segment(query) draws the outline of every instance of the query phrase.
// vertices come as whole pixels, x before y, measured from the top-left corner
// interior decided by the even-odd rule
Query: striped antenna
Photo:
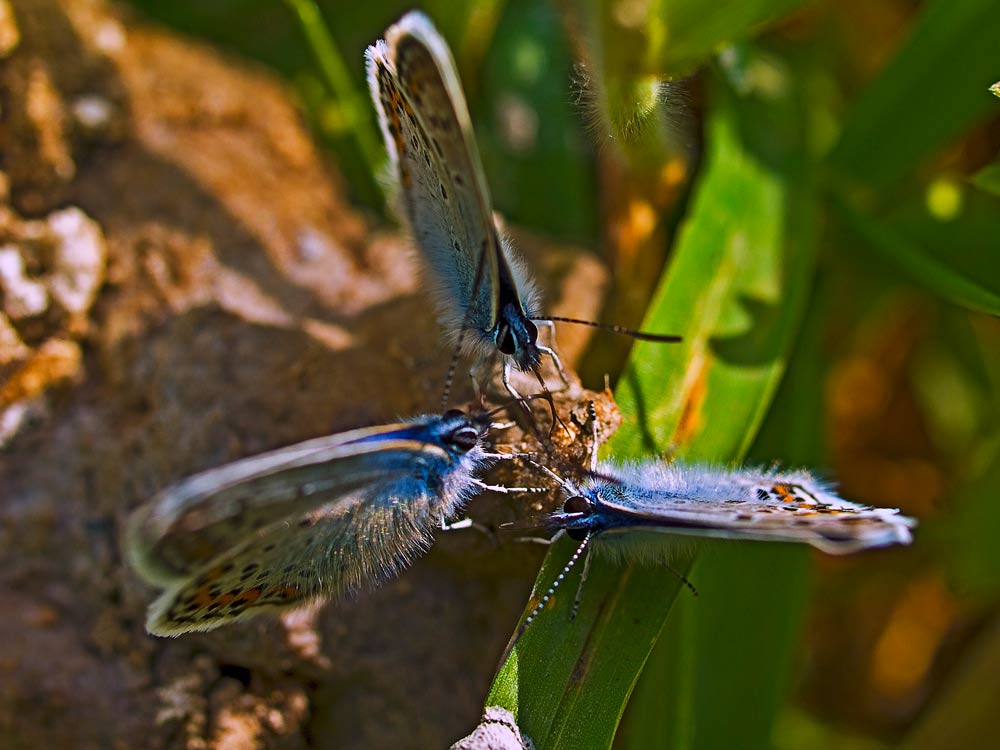
[[[544,608],[588,547],[592,534],[588,531],[581,543],[543,596],[521,624],[502,655],[500,664],[505,663],[516,644],[541,610]]]
[[[663,334],[641,331],[613,324],[608,324],[567,317],[555,316],[532,318],[531,321],[551,321],[583,325],[624,335],[639,340],[663,343],[677,343],[683,340],[681,336]]]

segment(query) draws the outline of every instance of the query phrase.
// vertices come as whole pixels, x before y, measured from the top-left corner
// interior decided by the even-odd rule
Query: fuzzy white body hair
[[[816,495],[822,495],[834,502],[845,502],[834,493],[832,485],[818,480],[807,470],[783,470],[777,467],[766,469],[739,466],[732,467],[716,464],[653,460],[642,462],[601,461],[597,472],[614,477],[630,488],[630,494],[638,505],[648,502],[656,503],[663,497],[706,501],[724,502],[736,499],[734,492],[763,485],[783,483],[803,486]]]
[[[673,540],[681,536],[806,543],[830,554],[852,553],[867,548],[910,543],[915,520],[901,515],[897,509],[881,508],[850,502],[839,497],[828,483],[817,480],[810,472],[738,467],[734,468],[677,462],[652,461],[639,463],[602,462],[596,476],[581,488],[583,497],[589,502],[586,509],[561,514],[562,524],[579,532],[592,531],[595,545],[621,557],[655,560],[659,554],[663,560],[678,552]]]

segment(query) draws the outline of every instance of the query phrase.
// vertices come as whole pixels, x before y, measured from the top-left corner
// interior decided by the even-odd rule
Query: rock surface
[[[349,600],[172,641],[152,638],[143,631],[144,608],[153,596],[122,563],[118,537],[126,514],[163,486],[199,469],[317,435],[437,409],[450,356],[418,284],[407,244],[397,233],[379,232],[348,203],[332,167],[324,163],[281,84],[261,71],[121,17],[97,0],[0,0],[0,59],[4,105],[1,134],[3,283],[0,332],[0,399],[7,445],[0,457],[0,603],[0,734],[14,747],[275,748],[444,748],[474,727],[497,660],[527,598],[542,551],[535,545],[499,543],[473,530],[444,535],[427,557],[389,585]],[[598,263],[574,250],[527,240],[520,242],[557,314],[592,318],[601,302],[605,277]],[[532,498],[482,497],[469,511],[491,527],[541,509]],[[585,345],[586,331],[566,332],[559,344],[570,367]],[[588,394],[575,391],[559,403],[565,420],[584,412]],[[616,425],[613,402],[597,397],[606,432]]]

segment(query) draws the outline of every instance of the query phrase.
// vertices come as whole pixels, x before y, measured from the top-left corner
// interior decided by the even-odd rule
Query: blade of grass
[[[987,286],[994,278],[993,272],[1000,260],[996,252],[987,251],[982,253],[977,262],[986,273],[973,277],[960,272],[950,260],[947,253],[934,253],[908,237],[891,224],[871,217],[857,209],[844,197],[834,194],[831,199],[847,225],[872,249],[906,273],[915,281],[933,292],[954,303],[976,311],[1000,316],[1000,295]]]
[[[917,167],[924,158],[977,121],[997,111],[997,103],[987,89],[996,76],[996,56],[1000,11],[995,0],[930,0],[923,9],[903,47],[865,91],[849,116],[837,145],[829,156],[829,162],[837,171],[876,188],[885,188]]]
[[[342,116],[368,168],[366,176],[374,181],[374,175],[378,175],[386,156],[374,123],[373,107],[366,93],[358,89],[317,5],[314,0],[284,0],[297,19],[324,78],[339,107]],[[378,186],[373,184],[372,189],[378,192]]]
[[[799,160],[775,160],[775,150],[745,139],[748,133],[785,143],[792,152],[800,140],[791,102],[737,100],[733,92],[720,83],[708,125],[708,161],[669,271],[654,300],[645,328],[682,332],[685,342],[671,347],[637,344],[617,396],[627,421],[612,443],[617,458],[653,453],[675,447],[690,458],[737,459],[748,447],[784,366],[786,354],[804,307],[813,259],[814,209]],[[633,565],[618,566],[596,557],[576,621],[568,622],[577,577],[574,573],[523,636],[496,677],[487,702],[509,708],[540,750],[609,747],[629,695],[680,587],[678,580],[661,568]],[[552,549],[536,582],[536,597],[549,586],[576,546],[565,539]]]
[[[702,594],[698,599],[683,596],[676,603],[631,698],[615,744],[616,750],[683,748],[768,747],[790,681],[795,648],[805,611],[811,574],[810,551],[793,545],[713,544],[701,553],[690,579]],[[822,286],[819,300],[815,292],[780,388],[748,455],[749,462],[765,465],[778,461],[787,466],[822,466],[823,331],[830,312]],[[719,721],[718,706],[726,706],[726,721]]]
[[[972,177],[971,182],[982,190],[995,196],[1000,197],[1000,160],[984,167],[980,170]]]
[[[803,0],[730,0],[707,3],[702,0],[670,0],[658,3],[658,20],[662,25],[658,59],[659,69],[670,75],[685,74],[707,59],[722,46],[752,35],[765,25],[787,15],[803,4]]]
[[[575,106],[567,99],[565,88],[574,66],[556,10],[549,4],[526,0],[508,0],[493,37],[493,42],[479,70],[480,112],[476,122],[476,133],[496,207],[509,222],[536,228],[555,238],[583,242],[597,235],[595,198],[597,194],[594,171],[587,142]]]
[[[655,163],[673,153],[683,153],[686,147],[684,120],[687,110],[687,93],[668,83],[688,75],[708,60],[722,45],[748,37],[766,23],[782,16],[802,4],[802,0],[726,0],[710,3],[699,0],[670,0],[663,2],[629,4],[613,0],[592,0],[574,7],[570,24],[579,34],[588,75],[594,79],[588,89],[592,98],[594,123],[607,131],[608,137],[638,163]]]
[[[700,556],[690,578],[702,594],[698,599],[683,597],[676,603],[637,686],[615,745],[620,750],[648,748],[720,748],[769,746],[775,720],[787,690],[797,634],[804,612],[809,580],[809,551],[787,545],[711,543]],[[822,315],[811,315],[775,405],[769,413],[751,450],[753,460],[766,464],[781,458],[786,465],[815,465],[819,451],[819,346]],[[770,251],[776,255],[803,252],[808,258],[814,250],[815,199],[795,164],[796,138],[766,137],[785,130],[775,125],[774,118],[798,130],[802,111],[772,104],[767,118],[749,116],[745,109],[741,120],[744,137],[761,145],[758,153],[769,153],[771,163],[780,166],[771,173],[770,188],[787,197],[783,207],[772,212],[772,222],[793,221],[786,237]],[[787,296],[793,325],[805,297],[811,296],[807,261],[783,285],[794,285]],[[766,404],[781,370],[781,356],[772,372],[759,372],[756,382],[747,382],[747,404],[759,398]],[[790,334],[772,326],[765,326],[778,349],[790,346]],[[749,409],[738,415],[748,438],[757,430],[756,415]],[[738,70],[729,72],[741,91],[750,78]],[[721,413],[704,424],[709,431],[723,427]],[[737,458],[744,449],[730,443],[727,458]],[[719,721],[719,705],[726,706],[727,721]],[[746,62],[754,66],[762,64],[752,52]],[[740,387],[723,381],[725,390]]]

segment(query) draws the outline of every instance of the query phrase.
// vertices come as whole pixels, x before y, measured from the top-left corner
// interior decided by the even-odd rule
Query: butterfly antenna
[[[590,459],[590,470],[596,473],[598,458],[598,422],[596,409],[594,401],[592,399],[588,404],[588,416],[591,423],[592,431],[592,443]]]
[[[641,331],[613,324],[606,324],[580,319],[556,316],[541,318],[532,318],[533,321],[548,321],[568,323],[583,325],[628,336],[634,339],[639,340],[663,343],[676,343],[684,340],[678,335],[670,335]]]
[[[557,482],[563,490],[571,494],[576,495],[581,494],[581,490],[571,482],[561,477],[549,468],[530,458],[523,458],[526,462],[545,474],[547,476]]]
[[[518,628],[504,652],[501,658],[500,665],[504,664],[515,646],[542,609],[546,606],[556,591],[563,582],[568,574],[576,564],[589,545],[593,532],[587,532],[579,546],[545,593]]]
[[[459,334],[459,338],[456,344],[447,373],[441,401],[441,412],[445,411],[449,401],[452,384],[460,356],[461,346],[465,331],[463,327]]]

